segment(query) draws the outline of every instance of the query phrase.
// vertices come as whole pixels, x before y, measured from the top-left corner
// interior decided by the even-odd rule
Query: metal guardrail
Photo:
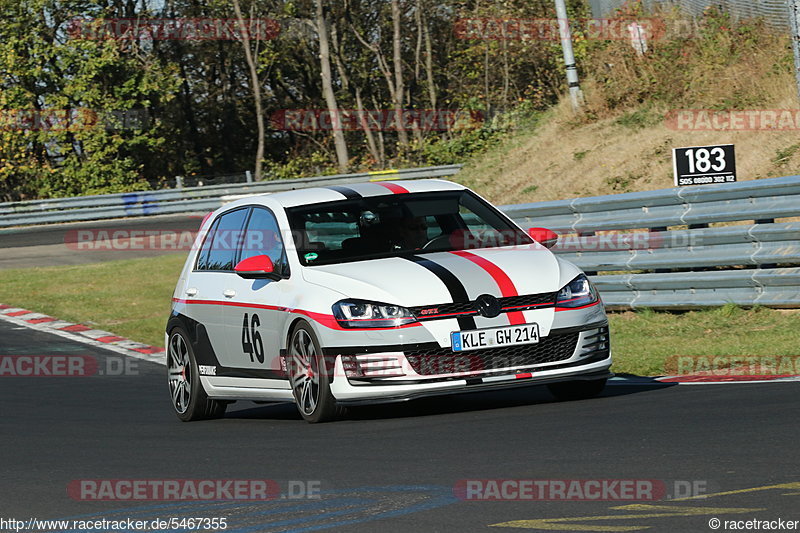
[[[367,181],[394,180],[446,177],[456,174],[461,168],[461,164],[444,166],[327,176],[237,184],[229,184],[199,187],[54,199],[0,203],[0,227],[71,222],[156,215],[189,213],[215,210],[233,197],[252,195],[325,185],[337,185]]]
[[[501,208],[523,227],[547,227],[565,236],[554,251],[590,273],[608,306],[614,308],[634,308],[641,307],[687,309],[729,304],[800,308],[800,222],[775,220],[800,217],[800,175],[727,184],[697,186],[532,204],[506,206]]]
[[[501,208],[522,227],[547,227],[564,235],[554,251],[587,271],[600,290],[607,305],[612,308],[636,308],[641,307],[687,309],[729,304],[800,308],[800,222],[780,219],[800,218],[800,175],[716,185],[706,185],[559,201],[505,206]],[[370,180],[444,177],[456,174],[461,165],[381,172],[228,185],[0,204],[0,227],[7,226],[209,211],[236,197],[322,185],[346,184]],[[578,246],[570,246],[572,237]]]

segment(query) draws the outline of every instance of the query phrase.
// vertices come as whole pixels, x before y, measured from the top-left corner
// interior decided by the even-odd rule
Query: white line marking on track
[[[792,376],[790,377],[785,377],[773,379],[753,380],[712,381],[704,381],[666,382],[663,384],[676,383],[679,385],[722,385],[745,384],[783,383],[800,382],[800,376]]]
[[[777,378],[771,378],[747,380],[707,381],[663,381],[669,379],[679,379],[683,376],[637,377],[632,378],[624,377],[617,377],[611,378],[606,385],[613,386],[638,386],[657,385],[661,386],[678,385],[721,385],[744,384],[783,383],[800,382],[800,376],[788,376]]]

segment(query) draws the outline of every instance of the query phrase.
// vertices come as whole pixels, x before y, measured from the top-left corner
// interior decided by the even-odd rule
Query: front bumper
[[[378,352],[358,353],[328,353],[335,357],[331,391],[337,401],[344,404],[400,401],[425,396],[551,383],[561,381],[602,379],[610,377],[611,353],[607,321],[584,326],[552,330],[539,344],[456,353],[438,346],[385,347]]]

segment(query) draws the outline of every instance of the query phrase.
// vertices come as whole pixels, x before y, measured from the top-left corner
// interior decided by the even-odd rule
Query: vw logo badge
[[[475,305],[480,314],[484,317],[489,318],[497,317],[501,311],[501,305],[498,299],[493,296],[485,294],[478,297],[475,301]]]

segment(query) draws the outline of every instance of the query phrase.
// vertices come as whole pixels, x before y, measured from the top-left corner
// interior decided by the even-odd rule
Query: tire
[[[167,365],[169,390],[173,408],[179,419],[185,422],[207,419],[221,418],[224,414],[228,403],[209,399],[205,392],[199,379],[199,370],[187,333],[180,327],[171,329],[167,350]]]
[[[587,399],[598,396],[605,389],[607,378],[596,380],[580,380],[556,383],[549,384],[548,388],[551,393],[557,400],[564,401],[569,401]]]
[[[333,372],[332,365],[327,365],[318,341],[311,327],[306,322],[299,322],[290,334],[287,350],[287,368],[289,375],[290,383],[297,408],[303,418],[310,423],[318,423],[334,420],[344,414],[344,409],[338,405],[330,390],[331,376]]]

